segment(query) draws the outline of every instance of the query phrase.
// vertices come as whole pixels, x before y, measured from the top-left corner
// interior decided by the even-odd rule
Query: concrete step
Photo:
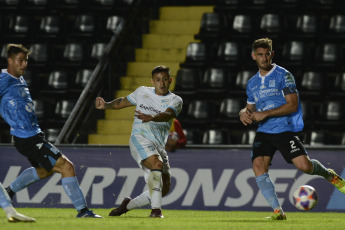
[[[161,61],[168,62],[182,62],[185,60],[186,54],[186,48],[179,48],[170,49],[166,48],[162,49],[156,48],[149,48],[143,49],[136,49],[135,52],[135,57],[136,61],[143,62],[157,62]]]
[[[99,134],[90,134],[88,139],[88,143],[90,144],[105,145],[129,145],[129,142],[130,134],[113,134],[109,135]]]
[[[142,36],[142,40],[143,48],[160,48],[164,49],[164,48],[168,49],[175,48],[179,48],[186,49],[189,43],[192,42],[196,42],[199,40],[195,40],[193,34],[182,34],[171,36],[173,35],[167,34],[145,34]]]
[[[130,76],[148,76],[150,80],[151,76],[151,73],[154,68],[159,65],[164,65],[170,68],[170,73],[172,76],[176,76],[176,74],[179,68],[180,62],[128,62],[127,65],[127,75]]]
[[[186,20],[188,21],[182,20],[151,20],[150,23],[150,33],[153,34],[168,34],[172,35],[181,34],[191,34],[193,35],[199,33],[201,20]]]
[[[105,120],[98,120],[97,123],[97,134],[126,134],[130,132],[131,132],[133,120],[125,119],[127,120],[121,119],[123,120],[117,119],[107,119]]]
[[[203,13],[208,12],[214,12],[214,6],[167,6],[165,7],[161,7],[159,10],[159,18],[162,20],[200,20],[202,16]]]
[[[133,107],[129,107],[117,110],[105,110],[105,119],[111,119],[124,120],[128,120],[133,121],[135,112],[134,113],[135,107],[136,106],[131,106]]]

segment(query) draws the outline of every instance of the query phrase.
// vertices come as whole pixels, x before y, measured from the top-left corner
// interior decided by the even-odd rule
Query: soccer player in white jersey
[[[98,109],[120,109],[131,106],[136,106],[134,120],[129,144],[132,157],[135,159],[139,166],[144,172],[145,181],[147,182],[149,190],[144,192],[137,197],[133,199],[129,197],[125,198],[119,207],[112,210],[108,216],[119,216],[127,212],[132,209],[145,206],[151,204],[152,211],[149,217],[163,218],[161,207],[162,197],[168,193],[170,188],[170,168],[167,154],[165,150],[165,145],[173,119],[178,116],[181,111],[183,102],[180,97],[170,92],[169,88],[172,81],[169,68],[165,66],[158,66],[153,69],[151,82],[154,87],[146,87],[142,86],[126,97],[117,98],[110,102],[105,102],[103,98],[97,97],[95,101],[95,107]]]
[[[274,220],[285,220],[286,216],[278,200],[273,183],[269,176],[268,171],[276,150],[279,150],[287,163],[294,164],[296,168],[307,174],[322,176],[336,187],[340,192],[345,193],[345,181],[331,169],[325,168],[320,162],[315,159],[310,159],[307,152],[298,136],[299,132],[303,130],[304,124],[302,118],[303,114],[298,92],[294,78],[292,74],[284,68],[272,63],[274,55],[272,48],[272,40],[268,38],[264,38],[253,41],[252,49],[252,58],[256,61],[259,71],[248,81],[246,90],[248,99],[246,107],[240,111],[240,120],[246,126],[254,122],[258,122],[258,127],[251,152],[252,164],[255,177],[258,186],[269,205],[274,209],[274,214],[267,219]]]

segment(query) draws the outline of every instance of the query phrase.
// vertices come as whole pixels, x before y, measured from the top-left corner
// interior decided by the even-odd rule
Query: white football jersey
[[[134,105],[136,105],[136,111],[140,110],[142,113],[147,114],[155,115],[161,112],[164,112],[168,108],[172,108],[175,112],[177,117],[181,111],[183,102],[181,97],[170,92],[166,96],[156,95],[154,87],[148,87],[142,86],[137,88],[134,92],[127,96],[127,99]],[[139,119],[135,115],[131,135],[140,134],[157,145],[164,148],[166,140],[168,136],[169,132],[173,119],[167,122],[150,122],[144,123]]]

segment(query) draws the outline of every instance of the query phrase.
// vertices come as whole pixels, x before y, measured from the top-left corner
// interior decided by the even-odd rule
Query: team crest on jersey
[[[275,87],[275,80],[270,80],[269,83],[269,87]]]
[[[144,93],[143,98],[148,99],[146,98],[150,98],[151,97],[147,94],[145,94]]]

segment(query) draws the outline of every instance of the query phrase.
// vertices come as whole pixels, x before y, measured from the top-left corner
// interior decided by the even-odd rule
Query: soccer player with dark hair
[[[95,101],[95,107],[98,109],[120,109],[131,106],[136,106],[135,115],[129,142],[130,150],[132,156],[144,173],[144,178],[148,185],[149,190],[144,192],[137,197],[133,199],[129,197],[125,198],[119,207],[112,210],[108,216],[119,216],[133,209],[151,204],[152,211],[149,217],[163,218],[161,207],[162,197],[168,193],[170,188],[170,168],[167,154],[165,150],[165,145],[171,125],[175,117],[177,117],[181,111],[183,102],[180,97],[170,92],[169,88],[172,81],[170,74],[169,68],[164,66],[158,66],[153,69],[151,82],[154,87],[140,87],[126,97],[117,98],[110,102],[105,102],[103,98],[97,97]]]
[[[273,215],[268,219],[275,220],[285,220],[286,216],[278,200],[273,183],[269,176],[269,167],[276,151],[279,150],[287,163],[294,164],[296,168],[310,175],[318,175],[323,177],[335,186],[340,192],[345,193],[345,181],[331,169],[327,169],[318,161],[314,159],[310,159],[302,142],[299,138],[299,132],[303,130],[304,124],[302,119],[303,115],[301,104],[294,77],[289,71],[282,67],[272,63],[274,52],[272,48],[272,40],[268,38],[264,38],[253,41],[252,49],[252,58],[257,64],[259,71],[248,81],[246,90],[247,96],[247,104],[245,108],[241,110],[239,114],[241,122],[246,126],[254,122],[258,122],[258,127],[252,148],[251,155],[253,169],[256,179],[257,184],[266,200],[274,210]]]
[[[77,179],[73,163],[53,145],[45,140],[44,135],[40,128],[35,114],[34,105],[27,84],[24,79],[24,75],[28,64],[28,57],[30,52],[23,45],[15,44],[9,44],[7,48],[7,57],[8,65],[7,69],[3,69],[0,75],[0,112],[2,116],[11,128],[10,132],[13,138],[14,145],[18,151],[28,159],[33,167],[28,168],[23,171],[6,189],[12,199],[15,193],[25,188],[36,181],[49,177],[54,173],[60,173],[62,176],[62,186],[74,205],[78,212],[77,218],[91,217],[94,218],[101,218],[101,216],[97,215],[87,208],[86,202]]]

